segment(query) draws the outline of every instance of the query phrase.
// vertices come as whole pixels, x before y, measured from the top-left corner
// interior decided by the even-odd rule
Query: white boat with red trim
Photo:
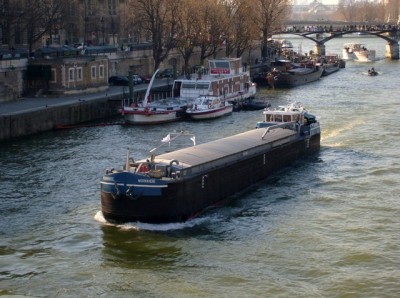
[[[221,100],[221,97],[210,96],[201,96],[196,99],[191,106],[187,108],[186,113],[191,119],[196,120],[202,120],[218,118],[224,116],[232,114],[233,110],[233,104],[232,104],[225,100]]]
[[[185,114],[186,104],[182,103],[176,99],[165,99],[160,101],[154,102],[150,102],[150,91],[155,77],[158,71],[158,69],[153,75],[146,92],[145,98],[141,104],[135,103],[135,102],[129,105],[125,105],[121,108],[120,112],[124,117],[125,122],[129,124],[137,124],[141,125],[150,124],[156,124],[172,122],[180,120]]]

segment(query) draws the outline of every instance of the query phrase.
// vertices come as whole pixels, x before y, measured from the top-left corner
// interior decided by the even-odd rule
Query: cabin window
[[[282,122],[282,115],[275,115],[275,122]]]
[[[289,115],[283,115],[283,122],[291,122],[291,116]]]
[[[196,84],[193,82],[186,82],[182,84],[182,89],[194,89],[196,88]]]
[[[219,68],[230,69],[230,63],[227,61],[215,61],[211,62],[211,67],[215,68]]]
[[[197,89],[207,89],[205,90],[209,89],[209,83],[197,83],[196,86]]]

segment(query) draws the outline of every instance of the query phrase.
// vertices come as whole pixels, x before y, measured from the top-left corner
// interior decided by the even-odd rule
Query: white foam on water
[[[134,230],[163,231],[182,230],[180,229],[190,228],[203,223],[209,219],[209,217],[201,217],[186,221],[186,222],[169,223],[157,224],[137,222],[130,222],[122,224],[114,224],[107,221],[104,217],[102,211],[98,211],[94,217],[95,220],[103,224],[117,227],[122,230]]]

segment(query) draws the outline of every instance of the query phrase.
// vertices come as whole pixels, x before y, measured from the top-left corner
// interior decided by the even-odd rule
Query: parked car
[[[127,76],[111,76],[108,81],[109,85],[114,86],[112,85],[125,86],[129,86],[129,80]]]
[[[165,69],[163,70],[158,72],[157,77],[164,78],[172,78],[173,76],[173,69]]]
[[[129,86],[129,77],[127,76],[111,76],[108,81],[109,83],[109,85],[128,86]],[[143,82],[139,75],[134,75],[132,76],[133,84],[135,85],[140,84]]]
[[[144,75],[139,75],[142,80],[143,83],[150,83],[151,77]]]
[[[132,75],[133,82],[135,85],[140,84],[144,83],[143,82],[142,78],[138,75]]]

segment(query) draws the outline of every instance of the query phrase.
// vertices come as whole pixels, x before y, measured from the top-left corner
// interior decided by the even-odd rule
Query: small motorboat
[[[269,107],[272,105],[264,98],[260,98],[258,99],[249,99],[244,101],[239,104],[240,106],[240,110],[248,111],[261,110]]]
[[[199,96],[193,103],[186,111],[186,113],[191,119],[196,120],[202,120],[218,118],[224,116],[232,114],[233,109],[233,105],[227,101],[223,100],[219,97],[213,96]]]
[[[374,68],[372,68],[368,70],[368,75],[371,76],[377,76],[378,74],[377,70],[376,72]]]

